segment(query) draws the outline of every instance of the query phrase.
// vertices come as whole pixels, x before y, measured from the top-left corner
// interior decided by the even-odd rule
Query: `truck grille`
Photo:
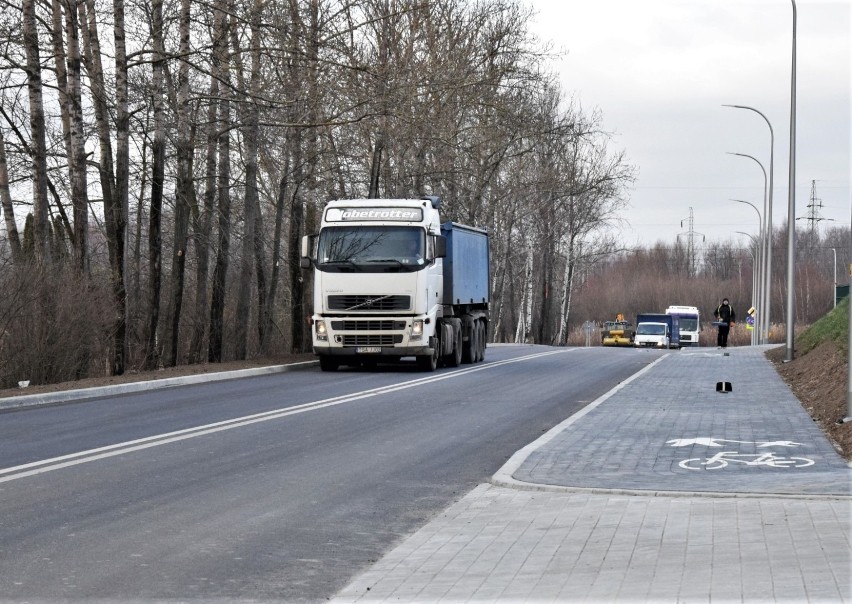
[[[406,328],[406,321],[380,320],[338,320],[331,322],[331,326],[334,331],[400,331]]]
[[[343,346],[393,346],[394,344],[401,343],[403,337],[401,334],[397,335],[387,334],[361,334],[357,335],[343,335]]]
[[[341,311],[387,311],[410,310],[411,304],[411,300],[410,296],[400,295],[330,295],[328,298],[328,306],[329,310]]]

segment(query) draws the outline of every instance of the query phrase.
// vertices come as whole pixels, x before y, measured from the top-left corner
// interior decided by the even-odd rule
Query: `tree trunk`
[[[163,30],[162,0],[152,0],[152,14],[151,31],[153,47],[152,78],[154,121],[154,132],[152,148],[151,206],[149,216],[148,247],[148,265],[149,279],[147,341],[145,360],[145,367],[149,370],[157,368],[160,362],[160,354],[158,338],[162,273],[162,211],[166,144],[165,135],[164,80],[163,76],[165,57]]]
[[[192,132],[189,116],[189,65],[190,43],[190,0],[181,0],[179,21],[180,39],[180,60],[178,74],[177,109],[177,130],[176,153],[177,167],[173,256],[172,263],[172,288],[170,350],[168,360],[169,366],[176,366],[179,362],[180,322],[184,289],[186,255],[191,207],[193,199],[192,161],[193,157]]]
[[[261,314],[262,329],[266,335],[263,339],[264,347],[262,351],[264,355],[269,355],[269,335],[273,326],[273,311],[275,307],[280,269],[279,259],[281,252],[281,244],[283,225],[284,208],[286,204],[288,185],[287,175],[289,171],[289,158],[285,158],[285,163],[279,183],[275,209],[275,220],[272,256],[272,269],[268,293],[265,306]]]
[[[20,263],[22,256],[22,251],[20,239],[15,219],[13,203],[11,198],[9,186],[9,178],[6,153],[6,146],[2,131],[0,128],[0,207],[2,207],[4,218],[7,236],[10,243],[12,254],[12,259],[15,264]]]
[[[216,259],[212,281],[212,287],[208,349],[208,362],[222,362],[223,330],[226,284],[229,261],[231,228],[230,169],[230,135],[227,127],[230,122],[229,80],[229,57],[227,51],[227,39],[228,21],[225,10],[226,4],[224,0],[217,0],[215,7],[214,22],[215,38],[214,53],[218,53],[218,61],[221,84],[222,96],[218,103],[218,182],[217,186],[218,206],[218,235]]]
[[[50,243],[50,228],[48,220],[47,171],[45,125],[39,44],[36,20],[35,0],[22,0],[22,30],[25,54],[29,104],[30,130],[31,142],[30,147],[33,176],[33,251],[37,262],[43,264],[49,261],[51,248]]]
[[[268,333],[266,328],[272,318],[266,316],[267,311],[271,310],[267,305],[267,291],[266,272],[264,260],[264,248],[262,231],[263,220],[262,213],[258,206],[255,217],[254,255],[258,297],[257,307],[258,313],[257,323],[258,335],[258,342],[260,350],[266,351],[267,338]]]
[[[574,238],[570,237],[568,245],[567,256],[565,260],[565,269],[563,279],[563,284],[560,309],[560,325],[557,340],[557,344],[566,346],[568,337],[568,320],[570,315],[571,301],[573,290],[573,285],[575,270],[575,259]]]
[[[112,368],[113,375],[124,374],[127,355],[127,307],[125,273],[126,245],[126,232],[129,201],[129,127],[127,62],[124,13],[124,0],[113,0],[114,14],[115,65],[116,79],[116,155],[115,194],[111,201],[111,206],[105,208],[113,294],[116,312],[113,337]]]
[[[258,173],[259,121],[258,109],[254,99],[259,91],[261,78],[260,51],[260,23],[263,4],[262,0],[255,0],[250,17],[251,37],[251,70],[248,83],[241,77],[244,97],[243,108],[241,112],[243,127],[245,175],[244,229],[236,317],[235,355],[237,359],[243,360],[247,357],[253,261],[256,253],[258,232],[257,225],[259,209],[258,186],[257,179]],[[235,45],[234,52],[239,54],[239,50]]]
[[[199,208],[194,227],[194,238],[197,261],[195,311],[195,324],[190,346],[189,363],[199,363],[204,357],[204,337],[208,321],[209,307],[208,284],[212,220],[216,198],[216,146],[218,135],[217,129],[218,125],[217,116],[218,104],[215,100],[219,94],[219,78],[221,77],[219,61],[219,50],[216,44],[221,44],[220,33],[214,28],[212,63],[209,92],[209,102],[207,114],[207,132],[205,170],[205,186],[203,198],[203,207]]]
[[[533,311],[533,302],[532,298],[533,290],[533,254],[531,246],[527,246],[526,259],[526,265],[524,277],[522,297],[518,312],[518,323],[515,336],[515,343],[526,343],[529,334],[532,321]]]
[[[290,140],[295,183],[290,200],[290,217],[288,237],[288,254],[289,276],[291,299],[291,333],[292,337],[291,352],[302,352],[306,350],[309,338],[305,332],[305,311],[303,303],[304,289],[304,283],[300,264],[301,250],[301,236],[304,232],[304,208],[300,192],[299,184],[302,180],[301,161],[301,129],[294,129],[293,134]]]
[[[66,105],[70,119],[70,154],[68,158],[73,212],[74,244],[74,256],[76,269],[82,274],[88,271],[88,193],[81,74],[80,30],[85,26],[85,21],[78,20],[81,15],[85,17],[85,9],[81,3],[78,12],[75,0],[68,0],[65,13],[67,44],[67,84]],[[90,66],[89,73],[92,83],[93,92],[99,90],[97,79],[102,79],[102,75],[95,66]]]
[[[305,228],[305,208],[301,189],[304,182],[303,149],[303,131],[299,128],[293,128],[288,139],[288,157],[292,166],[292,190],[289,209],[290,219],[288,233],[288,256],[291,321],[291,352],[305,352],[310,339],[306,332],[306,320],[304,303],[305,289],[300,262],[300,240]],[[289,11],[291,26],[289,43],[293,49],[300,49],[303,27],[297,0],[289,0]],[[298,62],[294,61],[290,64],[289,79],[287,83],[288,92],[293,98],[297,95],[302,77],[302,71],[298,66]],[[296,113],[300,108],[295,106],[291,111],[291,120],[295,121]]]

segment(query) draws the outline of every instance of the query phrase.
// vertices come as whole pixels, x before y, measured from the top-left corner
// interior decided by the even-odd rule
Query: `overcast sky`
[[[770,171],[770,133],[765,121],[753,111],[721,107],[723,103],[751,106],[765,114],[775,131],[773,224],[783,226],[788,214],[789,138],[792,47],[792,2],[786,0],[526,0],[539,13],[530,25],[533,33],[567,53],[553,63],[567,94],[573,94],[586,111],[601,110],[605,129],[615,133],[614,143],[625,150],[630,162],[638,168],[638,178],[630,195],[623,237],[624,244],[674,243],[678,236],[686,237],[692,207],[696,239],[749,241],[735,231],[758,233],[758,217],[755,210],[730,198],[753,202],[763,214],[764,175],[754,160],[725,154],[731,152],[752,155]],[[850,97],[850,31],[852,27],[852,1],[797,0],[796,217],[807,216],[812,180],[823,205],[819,216],[836,222],[822,221],[819,226],[850,223],[850,150],[852,101]]]

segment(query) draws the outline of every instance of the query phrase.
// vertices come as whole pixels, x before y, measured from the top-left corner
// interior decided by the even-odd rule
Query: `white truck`
[[[393,362],[405,357],[414,357],[420,369],[433,372],[440,363],[450,366],[483,360],[486,347],[490,288],[488,233],[484,230],[455,223],[440,224],[441,198],[431,196],[420,199],[359,199],[330,201],[324,209],[319,234],[302,238],[301,267],[314,269],[312,330],[313,350],[318,357],[322,371],[334,371],[341,365],[371,367],[382,361]]]
[[[680,332],[680,346],[698,346],[701,329],[699,308],[691,306],[672,305],[667,308],[665,314],[674,315],[678,317],[679,328]]]

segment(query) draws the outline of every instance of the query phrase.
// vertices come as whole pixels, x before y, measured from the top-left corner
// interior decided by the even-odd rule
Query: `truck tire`
[[[463,338],[462,349],[462,362],[466,364],[475,362],[474,356],[475,346],[476,322],[469,322],[470,327],[467,342]],[[464,331],[465,321],[462,323]]]
[[[478,320],[474,322],[474,334],[473,341],[474,339],[473,350],[473,364],[481,361],[483,357],[483,352],[482,348],[483,336],[482,325],[481,321]]]
[[[438,364],[439,352],[436,346],[435,351],[432,355],[420,355],[416,357],[417,366],[421,371],[430,372],[434,372],[436,369]]]
[[[321,370],[325,372],[333,372],[337,370],[339,366],[339,362],[335,359],[329,356],[320,356],[319,361]]]
[[[456,329],[454,332],[454,340],[452,353],[444,357],[444,362],[447,367],[458,367],[462,362],[462,351],[463,343],[461,329]]]

